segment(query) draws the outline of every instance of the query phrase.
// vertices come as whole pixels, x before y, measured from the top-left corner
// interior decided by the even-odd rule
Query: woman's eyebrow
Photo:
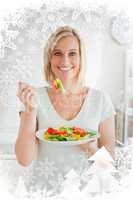
[[[67,51],[78,51],[78,49],[70,49]],[[56,51],[63,51],[60,49],[54,49],[53,52]]]
[[[78,51],[78,49],[71,49],[68,51]]]
[[[60,49],[55,49],[52,51],[58,51],[62,49]]]
[[[72,50],[79,50],[77,48],[75,49],[69,49]]]

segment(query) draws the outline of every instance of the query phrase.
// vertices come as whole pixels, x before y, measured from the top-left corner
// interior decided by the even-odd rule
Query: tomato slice
[[[85,136],[86,134],[85,130],[81,128],[74,127],[73,130],[74,133],[76,134],[80,134],[81,137]]]
[[[58,130],[59,135],[62,135],[67,136],[67,132],[64,130]]]
[[[58,89],[58,86],[55,80],[52,81],[52,86],[54,89]]]
[[[58,134],[58,130],[55,129],[50,127],[50,128],[47,129],[47,132],[52,135],[57,135]]]

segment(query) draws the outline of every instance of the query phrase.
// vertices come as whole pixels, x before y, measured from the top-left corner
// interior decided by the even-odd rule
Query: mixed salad
[[[45,140],[56,141],[73,141],[85,139],[93,137],[97,135],[97,132],[93,131],[87,131],[84,129],[77,127],[67,127],[51,128],[51,127],[47,129],[44,133],[44,138]]]

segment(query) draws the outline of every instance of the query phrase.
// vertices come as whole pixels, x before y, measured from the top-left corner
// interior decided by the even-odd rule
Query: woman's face
[[[63,81],[73,79],[75,79],[79,71],[80,65],[80,61],[79,44],[77,38],[74,36],[67,36],[62,38],[57,42],[57,43],[51,54],[50,65],[51,63],[51,69],[52,71],[55,75],[57,77]]]

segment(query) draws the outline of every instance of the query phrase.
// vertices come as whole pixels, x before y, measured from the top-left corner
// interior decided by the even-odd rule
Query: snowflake
[[[14,84],[16,83],[17,74],[16,71],[12,70],[8,69],[10,68],[5,68],[5,69],[0,71],[0,99],[4,94],[7,95],[9,90],[10,93],[10,90],[14,88]]]
[[[9,16],[9,19],[6,20],[11,22],[9,23],[13,26],[17,26],[19,28],[24,29],[28,24],[28,20],[29,16],[26,15],[26,10],[21,9],[20,8],[17,12],[12,15]]]
[[[132,148],[132,144],[129,144],[123,148],[118,148],[117,146],[116,151],[116,155],[115,166],[117,170],[117,173],[116,171],[115,176],[119,178],[120,179],[124,178],[125,176],[129,174],[129,173],[132,168],[132,159],[133,153]]]
[[[14,42],[12,41],[16,39],[19,34],[19,31],[7,30],[4,32],[2,30],[3,40],[2,46],[5,48],[5,47],[13,49],[13,50],[16,49],[16,46]]]
[[[37,17],[37,9],[28,8],[24,8],[26,9],[23,9],[24,14],[22,15],[26,17],[25,18],[28,20],[31,20],[33,23],[33,18]]]
[[[52,191],[57,193],[61,192],[61,186],[63,183],[65,179],[63,175],[60,173],[56,174],[57,178],[55,180],[54,178],[52,179],[53,178],[49,179],[49,183],[51,187]]]
[[[8,66],[9,64],[7,66],[7,67],[3,69],[1,67],[0,72],[0,101],[3,105],[9,103],[10,99],[10,94],[12,90],[17,91],[17,87],[18,81],[27,81],[30,79],[28,78],[32,76],[33,69],[32,65],[32,61],[28,56],[24,56],[20,59],[16,59],[16,65],[14,65],[11,67]]]
[[[39,32],[38,31],[36,28],[30,27],[30,28],[27,32],[28,39],[31,40],[36,40],[38,37]]]
[[[16,46],[13,42],[6,40],[4,42],[4,47],[11,48],[9,49],[15,50],[16,48]]]
[[[53,161],[49,161],[47,157],[45,160],[46,161],[42,161],[36,162],[36,169],[39,173],[38,172],[39,176],[45,175],[45,178],[47,179],[50,177],[48,176],[52,176],[56,175],[54,174],[57,170],[56,166],[55,168],[55,163]]]
[[[24,56],[20,59],[16,59],[16,65],[15,65],[12,67],[18,71],[18,75],[19,79],[24,80],[28,80],[29,77],[32,77],[33,68],[32,65],[32,59],[28,56]]]
[[[6,38],[8,38],[9,41],[14,40],[16,39],[19,33],[19,31],[10,30],[6,30],[6,32],[4,34]]]
[[[77,19],[83,12],[82,8],[78,8],[80,7],[76,8],[72,11],[72,17],[71,17],[73,21],[76,21]]]
[[[54,16],[53,12],[51,15],[53,15],[54,21],[53,19],[54,23],[52,23],[49,19],[49,22],[47,18],[45,20],[47,21],[44,21],[43,25],[41,30],[42,34],[45,34],[50,31],[53,32],[58,28],[56,27],[63,26],[66,24],[58,17]],[[50,13],[49,13],[47,17],[49,17],[50,18],[49,14],[50,16]],[[52,19],[52,16],[51,17]]]
[[[110,20],[107,12],[107,8],[105,6],[101,6],[97,7],[92,5],[93,6],[91,6],[84,10],[83,14],[86,22],[89,29],[102,31],[104,30],[108,30],[109,28]]]
[[[92,16],[90,11],[85,11],[83,14],[85,19],[87,23],[87,24],[91,24],[92,22]]]
[[[21,171],[22,175],[22,176],[25,182],[26,181],[31,180],[31,176],[33,180],[34,176],[33,178],[33,169],[34,165],[32,163],[31,165],[25,168],[22,168],[22,173]]]
[[[45,166],[44,170],[45,172],[45,176],[48,180],[49,176],[53,176],[53,178],[55,174],[53,173],[57,171],[57,167],[56,169],[55,164],[52,160],[50,163],[48,159],[49,158],[45,159],[44,166]]]
[[[130,21],[128,17],[122,13],[120,13],[120,14],[114,17],[112,17],[111,26],[111,33],[114,39],[117,39],[115,40],[122,44],[126,44],[130,42],[131,38],[129,37],[130,25]]]
[[[49,182],[51,188],[53,192],[57,194],[58,193],[60,193],[62,189],[61,186],[63,183],[65,179],[64,178],[62,174],[58,174],[57,180],[54,179],[50,179]]]
[[[41,28],[42,38],[39,40],[43,41],[45,38],[46,35],[47,39],[51,32],[52,32],[59,26],[64,26],[65,24],[64,20],[63,20],[66,15],[65,12],[59,11],[60,10],[54,11],[46,10],[42,9],[41,11],[40,9],[40,17],[36,20],[36,24],[37,23],[41,24],[42,27]]]

